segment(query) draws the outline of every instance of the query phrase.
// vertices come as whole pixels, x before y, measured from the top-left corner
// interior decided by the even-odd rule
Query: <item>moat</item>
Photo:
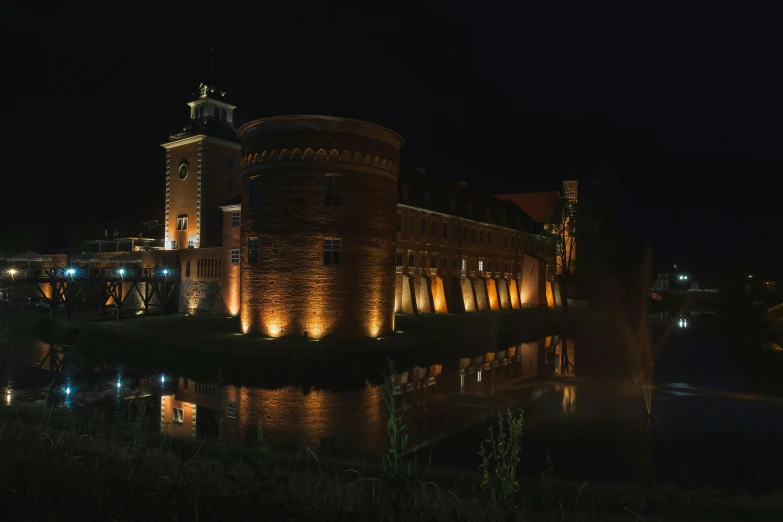
[[[450,467],[475,467],[478,463],[477,449],[489,425],[501,411],[523,409],[526,418],[521,472],[536,477],[550,465],[557,476],[574,480],[634,482],[649,485],[714,486],[763,492],[783,484],[783,475],[776,463],[783,459],[783,399],[751,393],[745,388],[744,371],[728,358],[719,330],[720,316],[704,315],[696,317],[652,317],[649,326],[655,371],[641,379],[629,363],[644,342],[616,324],[566,336],[552,335],[468,356],[442,356],[435,365],[396,368],[394,395],[408,406],[404,418],[410,438],[408,449],[416,452],[418,460]],[[223,406],[218,398],[220,382],[177,373],[176,367],[161,372],[153,357],[146,364],[87,364],[49,344],[28,340],[14,340],[7,353],[3,398],[7,407],[34,407],[47,401],[46,389],[52,384],[48,400],[62,408],[76,410],[102,404],[118,412],[136,395],[144,396],[150,420],[171,436],[215,437],[221,416],[228,436],[239,442],[253,442],[261,421],[265,437],[275,446],[306,447],[324,454],[374,457],[388,447],[385,430],[387,414],[378,375],[366,375],[367,383],[332,389],[307,382],[283,387],[225,381]]]

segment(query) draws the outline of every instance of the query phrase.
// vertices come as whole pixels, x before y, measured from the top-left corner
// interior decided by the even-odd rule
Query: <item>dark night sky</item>
[[[190,4],[185,9],[113,7],[10,8],[3,16],[3,111],[12,141],[4,146],[3,220],[22,209],[26,220],[45,224],[128,216],[163,217],[164,155],[159,143],[185,123],[188,102],[209,69],[209,48],[216,48],[218,81],[238,106],[237,119],[287,113],[322,113],[365,119],[391,127],[406,139],[405,162],[489,192],[554,189],[564,177],[591,178],[603,166],[609,166],[624,190],[628,230],[650,240],[660,262],[688,264],[695,275],[734,257],[776,263],[780,258],[777,182],[783,172],[783,106],[778,54],[783,45],[772,11],[668,8],[660,4],[598,10],[563,5],[509,8],[505,3],[422,2],[413,10],[387,3],[358,10],[297,3],[295,11],[257,1],[255,9],[234,10],[228,3]],[[55,205],[66,214],[50,214]]]

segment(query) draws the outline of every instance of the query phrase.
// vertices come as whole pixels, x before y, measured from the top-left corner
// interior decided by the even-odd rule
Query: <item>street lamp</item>
[[[17,270],[13,268],[12,268],[8,270],[8,274],[12,277],[13,277],[17,274]]]

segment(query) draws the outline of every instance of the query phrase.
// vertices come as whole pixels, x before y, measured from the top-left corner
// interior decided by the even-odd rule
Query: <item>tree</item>
[[[571,282],[572,272],[576,267],[576,260],[574,254],[577,241],[590,238],[600,229],[600,219],[592,206],[586,203],[565,198],[561,198],[544,224],[545,233],[552,239],[556,247],[556,263],[560,273],[561,293],[563,310],[567,312],[569,288]]]

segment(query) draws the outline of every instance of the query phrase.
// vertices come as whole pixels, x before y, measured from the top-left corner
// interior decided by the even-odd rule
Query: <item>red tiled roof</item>
[[[544,192],[521,193],[496,195],[497,198],[504,199],[512,202],[521,208],[537,222],[544,222],[547,218],[554,210],[557,203],[561,197],[557,191],[542,191]]]

